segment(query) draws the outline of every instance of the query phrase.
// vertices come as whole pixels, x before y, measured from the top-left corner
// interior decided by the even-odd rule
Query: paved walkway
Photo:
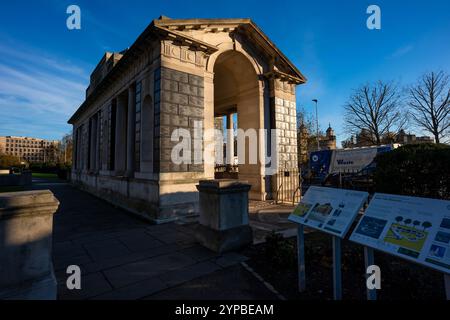
[[[249,203],[249,221],[253,230],[254,244],[257,244],[265,241],[265,237],[273,231],[281,234],[285,237],[297,236],[297,225],[287,219],[290,214],[294,209],[294,206],[285,204],[275,204],[268,201],[251,201]]]
[[[58,282],[58,299],[273,299],[277,297],[241,266],[240,262],[245,261],[246,257],[237,253],[219,255],[196,244],[191,225],[180,225],[173,223],[161,225],[152,225],[131,215],[130,214],[65,183],[34,181],[33,189],[50,189],[60,201],[60,206],[54,217],[53,254],[55,271]],[[66,285],[66,268],[70,265],[79,265],[82,272],[82,290],[67,290]]]

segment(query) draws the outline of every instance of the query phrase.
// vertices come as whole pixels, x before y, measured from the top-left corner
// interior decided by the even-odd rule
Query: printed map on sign
[[[413,197],[383,194],[375,194],[367,210],[350,237],[352,241],[420,263],[450,274],[450,201]]]
[[[298,205],[289,217],[289,220],[326,232],[339,237],[344,237],[362,206],[367,201],[368,193],[364,192],[349,190],[319,187],[311,186],[308,190]]]

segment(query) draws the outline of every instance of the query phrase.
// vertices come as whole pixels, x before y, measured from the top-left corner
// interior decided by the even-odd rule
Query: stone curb
[[[283,301],[287,300],[284,296],[279,293],[272,285],[263,279],[261,275],[260,275],[249,266],[248,265],[246,262],[241,262],[241,265],[249,272],[259,281],[268,289],[277,296],[279,300],[283,300]]]

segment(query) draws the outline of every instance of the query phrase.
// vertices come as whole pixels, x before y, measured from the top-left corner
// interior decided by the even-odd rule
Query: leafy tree
[[[11,155],[4,154],[0,154],[0,169],[8,169],[11,167],[17,167],[21,166],[21,162],[19,158],[20,157],[18,157]]]
[[[401,216],[397,216],[395,219],[397,222],[398,223],[400,224],[403,220],[403,217]]]

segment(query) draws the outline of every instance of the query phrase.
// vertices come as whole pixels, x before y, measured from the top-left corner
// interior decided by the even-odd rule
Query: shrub
[[[39,173],[56,173],[58,168],[56,164],[54,163],[42,163],[36,162],[34,163],[30,163],[29,168],[31,171]]]
[[[292,243],[287,240],[283,238],[283,236],[272,231],[266,238],[265,255],[267,260],[269,264],[276,267],[285,268],[289,268],[295,265],[296,259],[295,249]]]
[[[70,165],[66,164],[59,164],[56,171],[58,178],[64,180],[68,180],[70,176],[70,172],[71,168]]]
[[[450,147],[442,144],[411,144],[396,149],[390,152],[379,154],[376,158],[377,165],[374,176],[375,190],[378,192],[444,199],[450,199]]]

